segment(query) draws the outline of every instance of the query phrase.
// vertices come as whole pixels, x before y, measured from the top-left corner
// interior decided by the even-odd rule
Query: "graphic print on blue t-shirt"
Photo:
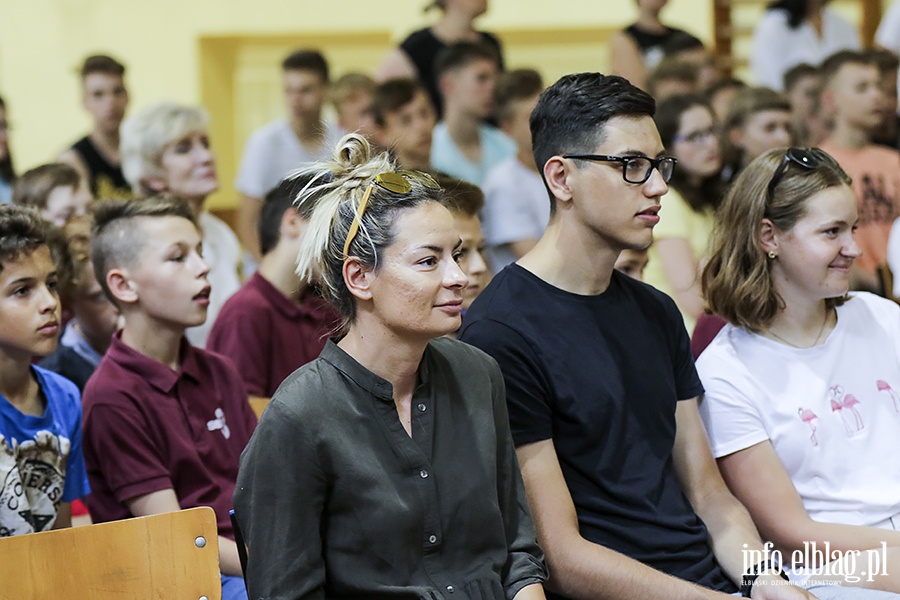
[[[89,493],[86,471],[81,444],[81,406],[79,392],[73,383],[56,374],[32,365],[32,372],[39,385],[46,403],[45,413],[39,416],[23,414],[0,394],[0,537],[50,530],[55,523],[60,502],[69,502]]]
[[[67,438],[58,436],[49,431],[44,430],[36,433],[34,438],[19,442],[15,439],[7,440],[0,432],[0,504],[0,537],[43,531],[49,529],[55,521],[58,505],[62,496],[65,478],[65,467],[71,444]]]

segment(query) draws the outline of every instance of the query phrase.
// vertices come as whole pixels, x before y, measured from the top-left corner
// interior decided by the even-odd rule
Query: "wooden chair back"
[[[218,560],[217,525],[214,511],[209,506],[176,512],[0,539],[0,599],[31,600],[62,598],[73,600],[152,600],[164,598],[191,600],[221,600],[221,584]]]
[[[261,397],[253,396],[249,396],[249,402],[251,407],[258,419],[261,417],[265,409],[268,405],[270,401],[270,398]]]

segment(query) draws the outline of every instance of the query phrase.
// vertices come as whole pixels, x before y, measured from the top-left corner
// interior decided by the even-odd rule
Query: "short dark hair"
[[[98,54],[89,56],[85,59],[80,70],[80,75],[82,79],[93,73],[101,73],[109,75],[122,77],[125,73],[125,67],[121,62],[108,55]]]
[[[40,209],[45,209],[49,195],[54,190],[61,187],[77,190],[81,184],[81,177],[74,167],[65,163],[49,163],[30,169],[18,178],[13,189],[13,203],[18,205],[31,206]]]
[[[281,181],[278,186],[266,194],[260,213],[258,228],[261,255],[266,255],[277,246],[280,239],[280,224],[285,212],[293,207],[303,219],[308,221],[315,207],[315,201],[306,201],[297,208],[294,204],[299,195],[312,180],[312,175],[304,173],[294,177],[288,177]]]
[[[471,217],[478,217],[485,203],[485,197],[483,191],[478,186],[444,174],[435,173],[434,178],[444,191],[439,202],[452,212]]]
[[[499,122],[506,122],[513,117],[512,106],[514,102],[531,98],[541,93],[544,87],[540,73],[533,69],[517,69],[501,75],[497,82],[494,93],[495,105],[495,116]]]
[[[297,50],[288,55],[282,62],[282,71],[301,70],[310,71],[319,75],[324,83],[329,82],[329,69],[327,61],[318,50]]]
[[[801,79],[814,76],[817,77],[821,74],[819,68],[807,63],[802,63],[788,69],[784,74],[783,79],[783,87],[786,93],[797,84]]]
[[[135,264],[146,244],[138,218],[143,217],[157,218],[171,216],[185,218],[197,226],[196,218],[187,201],[179,197],[168,195],[160,195],[129,200],[103,200],[93,204],[93,213],[94,219],[92,231],[91,256],[95,275],[98,282],[111,301],[118,305],[107,285],[106,276],[110,269],[118,266]]]
[[[684,31],[675,30],[662,45],[663,54],[667,57],[675,56],[680,53],[697,50],[706,50],[706,46],[696,37]]]
[[[657,105],[650,95],[633,85],[623,77],[598,73],[579,73],[564,76],[543,92],[530,119],[530,124],[535,162],[543,178],[543,167],[552,156],[570,153],[591,153],[605,138],[605,124],[614,117],[653,117]],[[555,198],[550,194],[551,211],[555,211]]]
[[[725,78],[713,82],[703,93],[704,99],[710,104],[718,93],[724,90],[731,89],[739,90],[747,87],[747,84],[743,80],[736,78]]]
[[[382,127],[386,124],[386,118],[389,113],[396,111],[413,100],[417,93],[424,93],[427,97],[427,92],[424,87],[418,80],[409,78],[399,78],[388,80],[378,85],[373,93],[373,111],[375,123]]]
[[[648,92],[655,97],[656,95],[656,89],[661,81],[671,80],[678,81],[694,86],[697,84],[700,67],[696,64],[673,57],[666,57],[648,74],[647,84]]]
[[[854,50],[843,50],[835,53],[826,58],[822,63],[820,68],[822,75],[822,87],[826,88],[842,68],[849,64],[873,67],[878,68],[873,58],[863,52]]]
[[[20,255],[25,254],[29,255],[41,246],[49,246],[51,226],[45,222],[34,208],[14,205],[0,205],[0,271],[2,271],[5,263],[18,259]]]
[[[500,56],[495,48],[483,42],[457,42],[444,48],[437,54],[434,64],[435,77],[438,79],[446,73],[466,66],[478,60],[490,60],[500,69]]]
[[[897,71],[900,66],[900,57],[894,52],[886,48],[875,47],[867,49],[864,53],[870,58],[872,63],[876,65],[882,75],[889,74]]]

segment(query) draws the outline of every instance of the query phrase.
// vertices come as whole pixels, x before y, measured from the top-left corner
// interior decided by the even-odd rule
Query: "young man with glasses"
[[[711,455],[697,410],[697,398],[703,391],[691,358],[687,333],[673,300],[653,288],[613,270],[620,251],[649,247],[675,161],[666,155],[652,117],[656,105],[651,97],[621,78],[585,72],[564,77],[545,92],[531,116],[534,154],[550,193],[551,220],[543,236],[530,252],[499,274],[473,304],[465,320],[460,339],[486,351],[499,362],[505,381],[511,427],[538,534],[552,576],[546,587],[558,597],[635,599],[723,598],[741,591],[758,599],[800,600],[814,597],[782,580],[780,565],[766,557],[765,549],[744,507],[728,492]]]

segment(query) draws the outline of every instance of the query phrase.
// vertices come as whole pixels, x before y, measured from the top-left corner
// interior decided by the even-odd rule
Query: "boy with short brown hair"
[[[85,109],[93,118],[92,131],[60,155],[59,161],[72,165],[87,183],[93,196],[103,198],[130,198],[133,194],[122,173],[119,152],[119,128],[125,115],[129,100],[128,93],[124,83],[125,65],[109,55],[98,54],[86,57],[80,69],[80,76],[82,87],[82,102]]]
[[[852,286],[857,289],[881,292],[877,271],[878,267],[886,262],[889,233],[894,220],[900,215],[900,153],[894,149],[872,143],[873,135],[882,122],[882,107],[884,100],[879,69],[873,61],[863,53],[843,50],[828,58],[822,65],[823,83],[822,102],[834,115],[834,127],[828,138],[821,144],[821,148],[833,156],[852,179],[859,206],[859,219],[856,240],[864,254],[854,262]]]
[[[80,396],[74,384],[60,376],[32,364],[33,357],[49,355],[56,348],[60,325],[60,307],[57,289],[57,269],[48,243],[49,229],[33,209],[6,205],[0,207],[0,362],[4,366],[0,371],[0,538],[70,526],[71,520],[71,502],[87,494],[89,489],[82,448]]]
[[[430,166],[430,155],[432,143],[432,133],[437,119],[436,112],[425,88],[421,83],[413,79],[392,79],[380,84],[374,92],[373,107],[376,140],[379,145],[389,150],[403,169],[429,170]]]
[[[103,202],[96,206],[92,245],[92,259],[97,280],[122,313],[123,329],[115,334],[109,349],[84,390],[85,455],[93,491],[88,504],[95,523],[209,505],[216,511],[224,599],[246,598],[229,512],[241,454],[257,422],[248,402],[240,375],[229,359],[189,345],[183,330],[205,322],[209,298],[208,267],[201,255],[201,235],[188,202],[174,197],[157,197],[127,202]]]
[[[550,217],[550,205],[544,184],[533,157],[529,118],[544,88],[540,74],[532,69],[518,69],[500,76],[495,93],[496,113],[500,129],[517,144],[517,152],[491,170],[483,185],[487,205],[482,212],[484,229],[492,266],[497,271],[521,257],[534,246],[546,227]]]

